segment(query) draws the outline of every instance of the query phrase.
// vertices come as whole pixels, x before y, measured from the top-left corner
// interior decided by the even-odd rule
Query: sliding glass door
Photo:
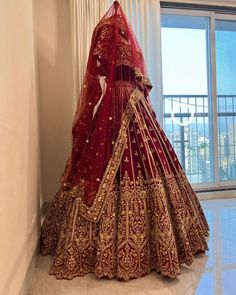
[[[209,18],[205,17],[169,15],[162,16],[162,56],[163,78],[164,110],[164,128],[176,151],[183,167],[189,179],[193,183],[204,183],[213,181],[213,160],[211,150],[212,141],[210,132],[209,117],[209,100],[211,99],[208,89],[208,65],[209,61],[208,54],[209,50],[207,40],[209,24]]]
[[[214,187],[236,181],[236,20],[230,20],[211,12],[182,11],[165,9],[162,15],[162,59],[163,83],[164,129],[172,144],[191,183],[199,187]]]
[[[216,20],[215,25],[216,32],[215,36],[216,52],[216,69],[217,109],[218,131],[218,145],[219,167],[219,175],[221,181],[232,180],[236,180],[236,21],[222,20]]]

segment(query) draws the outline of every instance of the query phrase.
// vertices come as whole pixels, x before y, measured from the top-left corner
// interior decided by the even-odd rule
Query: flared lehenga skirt
[[[206,241],[208,234],[209,228],[201,206],[180,165],[176,155],[166,136],[156,120],[155,116],[141,91],[131,85],[122,84],[116,87],[126,87],[126,91],[122,91],[127,98],[127,102],[125,107],[119,132],[112,156],[107,167],[98,192],[91,207],[86,206],[81,199],[79,186],[68,188],[61,187],[51,205],[42,227],[41,246],[42,255],[54,255],[50,273],[61,279],[70,279],[92,272],[101,277],[116,278],[126,280],[133,278],[137,278],[155,270],[165,276],[173,278],[180,274],[180,267],[183,263],[190,265],[194,259],[194,254],[203,253],[208,249]],[[124,103],[124,97],[119,99]]]

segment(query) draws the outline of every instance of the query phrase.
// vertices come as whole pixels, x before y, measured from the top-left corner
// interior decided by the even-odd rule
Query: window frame
[[[214,182],[197,184],[192,184],[193,188],[197,191],[208,191],[216,190],[229,189],[236,188],[236,181],[220,181],[218,156],[219,158],[218,145],[218,128],[217,121],[218,123],[217,110],[217,101],[216,78],[216,54],[215,31],[215,24],[216,20],[227,20],[236,21],[236,15],[231,14],[227,14],[211,11],[206,11],[189,9],[177,8],[161,8],[161,15],[166,14],[171,15],[171,14],[175,15],[207,17],[209,18],[209,27],[207,30],[208,37],[207,40],[208,78],[208,96],[210,97],[209,104],[210,110],[209,115],[209,119],[212,135],[211,133],[212,142],[213,164],[213,168]],[[164,127],[164,113],[162,119],[162,124]],[[162,98],[162,106],[163,104],[163,96]],[[162,97],[164,94],[162,92]]]

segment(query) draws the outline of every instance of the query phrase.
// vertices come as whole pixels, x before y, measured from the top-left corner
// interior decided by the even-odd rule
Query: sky
[[[217,64],[216,62],[217,70],[217,93],[223,95],[229,95],[236,94],[236,31],[218,31],[216,34],[216,56]]]
[[[200,25],[201,28],[186,28],[186,23],[191,22],[191,18],[187,17],[188,19],[182,28],[175,27],[177,28],[162,27],[162,58],[163,80],[163,91],[165,95],[176,94],[203,95],[207,95],[207,47],[206,30]],[[216,56],[217,78],[217,94],[236,94],[236,22],[234,22],[234,26],[230,29],[229,22],[221,21],[216,23],[216,28],[219,27],[219,29],[216,33]],[[223,29],[227,23],[227,31]],[[202,16],[198,19],[202,22]],[[195,21],[196,23],[196,17],[194,17]]]
[[[207,72],[206,49],[206,38],[204,30],[171,28],[162,28],[162,59],[163,81],[163,91],[165,95],[176,94],[187,94],[191,95],[202,94],[207,94]]]

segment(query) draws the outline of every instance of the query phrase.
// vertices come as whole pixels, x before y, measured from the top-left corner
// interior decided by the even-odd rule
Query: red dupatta
[[[141,94],[148,98],[148,93],[151,88],[150,82],[148,78],[142,53],[131,27],[128,23],[119,3],[116,0],[111,7],[98,24],[95,29],[92,38],[86,72],[78,102],[78,105],[73,124],[72,135],[72,152],[67,164],[62,180],[65,189],[70,189],[76,187],[85,205],[91,207],[96,197],[100,200],[104,195],[109,193],[109,186],[114,178],[118,168],[118,162],[122,155],[123,148],[125,143],[125,130],[129,121],[128,117],[132,116],[132,109],[128,104],[122,109],[116,109],[116,95],[114,95],[114,90],[120,81],[134,83],[133,99]]]

